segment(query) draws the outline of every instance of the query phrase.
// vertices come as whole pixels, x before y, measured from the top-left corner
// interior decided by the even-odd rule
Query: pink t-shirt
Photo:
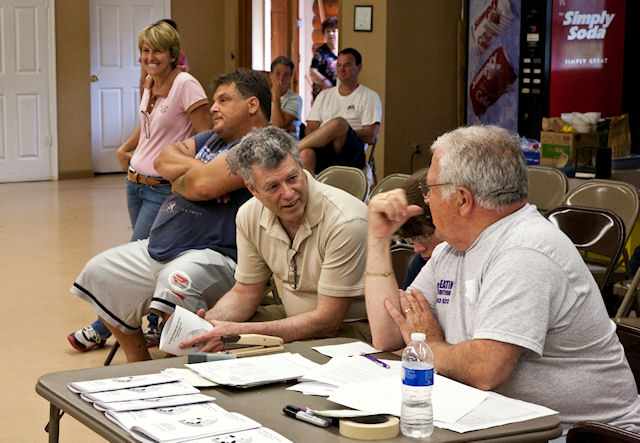
[[[155,159],[165,145],[186,139],[194,134],[194,129],[188,114],[195,109],[204,104],[208,104],[208,100],[200,83],[191,75],[185,72],[181,72],[176,75],[166,96],[158,95],[153,111],[147,114],[146,110],[151,96],[151,90],[145,87],[141,101],[139,111],[141,126],[139,141],[130,162],[132,168],[142,174],[152,176],[159,176],[153,165]]]

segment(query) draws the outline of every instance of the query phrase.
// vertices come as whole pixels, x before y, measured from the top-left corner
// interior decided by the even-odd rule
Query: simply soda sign
[[[624,55],[625,0],[554,0],[552,5],[549,116],[557,116],[566,112],[600,112],[604,118],[621,114],[623,65]]]

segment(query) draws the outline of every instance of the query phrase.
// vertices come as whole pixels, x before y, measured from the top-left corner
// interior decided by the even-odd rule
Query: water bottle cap
[[[412,332],[411,335],[411,340],[414,341],[425,341],[426,337],[427,336],[423,333],[419,332]]]

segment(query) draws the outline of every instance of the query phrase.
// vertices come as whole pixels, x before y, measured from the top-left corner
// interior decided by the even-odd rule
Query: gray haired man
[[[363,295],[364,291],[363,275],[365,262],[366,204],[340,189],[319,183],[303,170],[295,140],[282,129],[271,127],[252,131],[227,157],[231,172],[240,173],[254,198],[241,207],[236,218],[238,263],[235,273],[236,284],[208,311],[201,310],[197,313],[215,326],[212,331],[181,343],[185,347],[204,343],[203,351],[215,351],[222,347],[220,335],[255,333],[279,336],[287,342],[302,339],[347,336],[370,340]],[[260,307],[265,285],[272,273],[279,287],[282,305]]]
[[[405,345],[412,331],[425,332],[434,356],[435,369],[441,374],[481,389],[493,390],[508,396],[546,406],[559,412],[564,431],[579,420],[594,420],[622,427],[636,432],[640,431],[640,397],[613,324],[609,319],[596,283],[571,241],[527,203],[527,170],[518,140],[512,133],[496,126],[472,126],[454,130],[438,138],[432,146],[433,158],[425,182],[419,186],[430,209],[437,236],[446,242],[436,247],[432,256],[405,293],[399,293],[391,269],[389,254],[390,237],[407,218],[421,212],[420,207],[408,205],[403,190],[396,190],[374,197],[369,206],[368,251],[365,282],[367,307],[374,344],[378,349],[397,350]]]

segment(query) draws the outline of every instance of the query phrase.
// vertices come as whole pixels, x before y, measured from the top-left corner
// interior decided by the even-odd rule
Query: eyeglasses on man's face
[[[292,248],[289,248],[287,254],[288,252],[289,270],[289,280],[288,282],[293,290],[298,290],[299,278],[297,268],[297,263],[296,258],[298,251]]]
[[[424,234],[410,237],[411,244],[418,243],[424,245],[428,243],[433,236],[434,234],[433,232],[429,234]]]
[[[435,187],[448,185],[452,185],[452,183],[439,183],[430,185],[426,184],[426,181],[424,181],[420,183],[419,182],[418,187],[421,193],[425,199],[428,198],[431,188]]]

